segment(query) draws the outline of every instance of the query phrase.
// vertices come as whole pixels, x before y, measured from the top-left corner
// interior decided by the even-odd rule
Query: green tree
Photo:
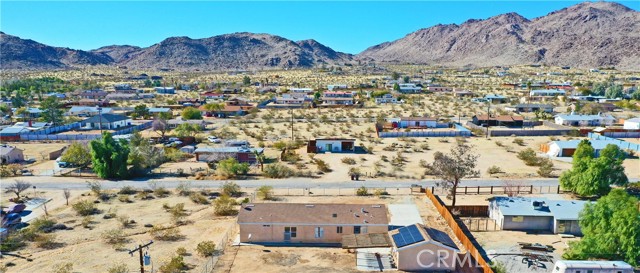
[[[50,122],[55,125],[59,124],[62,120],[63,111],[59,109],[60,105],[57,98],[54,96],[49,96],[40,104],[40,109],[43,110],[42,117],[46,122]]]
[[[151,80],[147,79],[144,81],[144,87],[151,87],[152,85],[152,84]]]
[[[400,91],[400,87],[398,83],[395,83],[393,86],[393,90],[396,91]]]
[[[166,161],[164,150],[149,143],[148,139],[143,138],[139,132],[135,132],[131,138],[130,143],[130,152],[128,158],[128,162],[131,166],[132,164],[131,171],[132,175],[141,176],[150,172],[152,168],[158,166]]]
[[[248,173],[249,169],[249,164],[245,163],[240,163],[234,158],[227,158],[229,159],[222,160],[218,162],[216,169],[217,174],[222,177],[229,178],[234,178],[240,175],[244,175]]]
[[[89,148],[86,144],[78,142],[73,142],[65,151],[61,158],[61,161],[69,163],[75,166],[82,167],[86,167],[91,163],[92,159],[91,152]]]
[[[606,97],[612,99],[618,98],[622,98],[624,94],[622,85],[612,85],[606,88],[605,95]]]
[[[473,146],[462,144],[457,144],[448,155],[437,151],[434,155],[434,161],[431,167],[433,174],[442,180],[438,184],[438,185],[451,190],[452,206],[455,206],[456,202],[456,192],[461,180],[465,178],[479,175],[479,171],[475,170],[476,165],[477,163],[478,155],[473,153]]]
[[[249,77],[245,75],[243,78],[243,85],[245,86],[249,86],[251,83],[251,81],[250,77]]]
[[[410,77],[409,76],[405,76],[404,78],[403,76],[403,82],[405,83],[409,83],[410,79]]]
[[[400,78],[400,74],[399,73],[394,71],[393,73],[392,71],[392,76],[393,80],[398,80]]]
[[[640,265],[640,212],[638,209],[638,199],[631,196],[622,189],[614,189],[607,195],[601,198],[596,203],[588,203],[580,214],[579,223],[584,237],[578,241],[570,242],[569,246],[562,258],[572,260],[601,259],[612,260],[623,260],[632,265],[636,266]]]
[[[605,82],[606,83],[597,83],[593,84],[592,90],[592,94],[599,96],[604,96],[607,88],[609,85],[609,84]]]
[[[175,130],[175,133],[180,137],[186,137],[188,136],[193,137],[197,134],[202,131],[201,126],[197,124],[192,124],[185,123],[178,125]]]
[[[127,160],[130,152],[128,143],[122,139],[115,141],[110,132],[103,132],[101,139],[91,141],[90,143],[93,168],[99,178],[114,179],[120,179],[128,177],[129,174],[127,168]]]
[[[594,158],[595,151],[588,140],[582,140],[579,144],[573,156],[572,168],[564,172],[560,177],[560,185],[565,189],[582,196],[603,195],[607,194],[611,189],[611,185],[623,186],[628,184],[628,179],[624,171],[622,164],[625,156],[618,146],[610,144],[600,151],[600,157]]]
[[[197,109],[193,107],[188,107],[184,109],[183,110],[181,114],[182,118],[186,120],[190,120],[194,119],[197,120],[202,119],[202,115],[200,111]]]
[[[640,100],[640,91],[638,90],[636,91],[631,94],[631,99],[636,100]]]
[[[134,107],[133,115],[131,115],[135,118],[137,117],[140,118],[144,118],[149,116],[149,110],[145,104],[140,104]]]

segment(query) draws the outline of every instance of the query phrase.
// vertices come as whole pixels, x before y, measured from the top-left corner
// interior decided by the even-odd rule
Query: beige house
[[[448,234],[442,231],[419,224],[412,225],[389,231],[392,243],[392,255],[398,270],[405,271],[454,271],[456,268],[456,260],[457,256],[460,251],[454,242]]]
[[[388,231],[389,218],[386,206],[381,204],[311,204],[293,203],[258,203],[242,205],[237,219],[240,229],[240,241],[246,243],[310,244],[340,245],[343,235],[375,233],[384,233]]]
[[[6,145],[2,145],[1,147],[0,145],[0,159],[2,164],[6,164],[17,163],[24,161],[24,159],[23,150],[22,150],[18,148]]]

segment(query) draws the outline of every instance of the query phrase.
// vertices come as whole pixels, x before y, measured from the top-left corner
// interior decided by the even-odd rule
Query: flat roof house
[[[506,115],[492,116],[488,116],[485,114],[481,115],[476,115],[472,117],[472,123],[479,126],[485,125],[492,126],[520,127],[522,127],[524,123],[524,118],[521,116],[510,116]]]
[[[540,90],[534,90],[530,91],[530,96],[533,97],[548,97],[563,96],[567,93],[566,92],[565,90],[555,89],[542,89]]]
[[[237,219],[240,229],[240,242],[247,243],[303,244],[315,244],[340,245],[343,235],[375,233],[384,233],[388,232],[389,216],[385,204],[315,204],[293,203],[256,203],[242,205]]]
[[[203,162],[216,162],[230,158],[235,158],[238,162],[243,163],[255,164],[257,161],[255,154],[256,152],[260,154],[264,153],[264,149],[260,148],[232,147],[199,147],[192,152],[196,155],[196,160]]]
[[[326,139],[317,139],[309,141],[307,147],[307,152],[310,153],[335,152],[355,152],[355,139],[337,139],[330,138]]]
[[[633,118],[631,119],[625,120],[623,125],[623,129],[630,130],[640,130],[640,118]]]
[[[400,118],[392,118],[388,119],[388,120],[393,128],[437,128],[437,122],[436,118],[430,117],[402,117]]]
[[[523,197],[505,197],[499,196],[490,201],[489,206],[489,217],[495,220],[497,225],[503,230],[548,231],[558,234],[568,234],[581,235],[581,230],[578,222],[579,214],[587,203],[586,201],[568,200],[550,200],[546,198],[538,197],[527,198]]]
[[[173,87],[154,87],[155,92],[159,94],[175,94],[175,88]]]
[[[503,103],[507,101],[507,99],[505,96],[494,94],[487,94],[489,95],[485,95],[484,99],[492,103]]]
[[[352,92],[329,92],[329,91],[323,93],[321,99],[323,105],[353,105],[354,103],[354,96]]]
[[[382,95],[381,97],[375,98],[375,103],[378,104],[383,104],[394,103],[392,104],[398,103],[397,98],[391,94],[389,93]]]
[[[105,114],[111,114],[113,113],[113,109],[104,107],[105,108],[100,108],[96,106],[74,106],[69,110],[68,115],[72,116],[85,117],[89,117],[94,116],[100,113]]]
[[[557,140],[559,141],[553,141],[546,144],[541,145],[541,151],[545,152],[548,155],[554,157],[571,157],[575,152],[581,140],[567,140],[563,141]],[[619,146],[620,149],[630,149],[631,147],[620,146],[621,141],[601,139],[603,140],[590,139],[591,145],[594,149],[594,157],[599,157],[600,151],[610,144],[614,145]]]
[[[132,119],[126,116],[113,114],[101,114],[92,117],[85,120],[81,121],[81,126],[86,129],[94,130],[98,129],[107,130],[113,130],[119,128],[127,127],[132,125]]]
[[[523,112],[535,112],[540,111],[548,113],[553,113],[554,109],[553,105],[547,104],[517,104],[514,106],[509,106],[505,107],[505,110],[514,112],[518,113]]]
[[[448,234],[438,229],[427,227],[421,224],[412,225],[389,231],[392,240],[392,254],[398,270],[405,271],[454,271],[456,268],[456,259],[460,250]]]
[[[417,86],[416,84],[410,83],[400,83],[401,84],[398,84],[400,93],[419,93],[422,91],[422,87]]]
[[[613,124],[616,120],[613,116],[607,114],[589,115],[577,115],[572,113],[570,114],[560,114],[555,116],[555,123],[560,125],[573,126],[609,126]]]

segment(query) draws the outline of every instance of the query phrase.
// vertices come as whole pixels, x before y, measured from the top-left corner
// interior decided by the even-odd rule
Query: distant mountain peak
[[[640,13],[625,6],[614,2],[584,2],[551,13],[547,15],[530,20],[516,13],[506,13],[483,20],[471,19],[460,25],[437,25],[411,33],[400,39],[371,47],[356,56],[359,58],[372,59],[379,62],[392,62],[447,65],[454,66],[480,66],[511,65],[537,63],[552,65],[586,67],[613,66],[623,69],[640,69],[640,52],[636,49],[640,41]]]

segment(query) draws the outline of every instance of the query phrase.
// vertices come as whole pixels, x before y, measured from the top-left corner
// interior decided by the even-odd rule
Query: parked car
[[[182,141],[176,140],[178,141],[173,141],[169,142],[164,145],[166,147],[177,147],[182,145]]]
[[[32,172],[30,170],[24,169],[22,170],[21,171],[21,175],[24,176],[33,176]]]
[[[169,140],[169,142],[173,142],[181,140],[180,139],[176,137],[170,137]]]
[[[208,136],[207,138],[210,142],[215,143],[221,143],[221,140],[218,138],[214,136]]]

